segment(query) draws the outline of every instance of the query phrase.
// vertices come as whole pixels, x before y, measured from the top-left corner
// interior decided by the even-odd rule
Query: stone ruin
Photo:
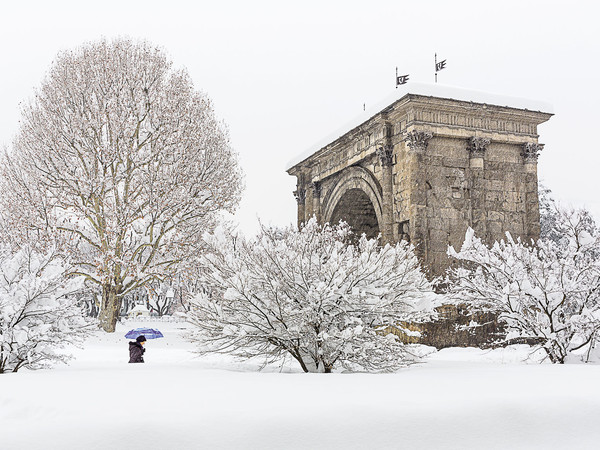
[[[297,178],[298,227],[314,215],[320,223],[346,221],[358,236],[376,237],[380,233],[383,244],[406,240],[414,244],[416,252],[429,276],[441,276],[452,263],[447,255],[448,245],[460,250],[468,226],[488,244],[505,237],[506,232],[527,241],[539,239],[540,229],[537,166],[538,155],[544,146],[538,142],[538,125],[547,121],[553,114],[535,110],[436,96],[409,93],[396,100],[370,117],[314,151],[311,155],[292,165],[287,172]],[[402,327],[421,332],[420,338],[405,335],[398,327],[388,330],[400,336],[404,342],[417,342],[441,348],[452,346],[490,346],[505,333],[502,327],[490,313],[472,316],[464,306],[445,305],[438,308],[438,320],[428,323],[402,324]],[[482,325],[474,328],[468,326],[473,321]]]
[[[544,145],[538,142],[538,125],[547,121],[553,114],[534,110],[418,94],[408,93],[290,167],[287,172],[297,178],[298,225],[315,216],[320,223],[346,221],[358,235],[364,233],[369,237],[381,236],[383,244],[404,239],[414,244],[417,254],[430,275],[442,275],[451,263],[446,252],[449,245],[460,248],[468,227],[472,227],[478,236],[488,243],[504,238],[506,231],[525,240],[537,239],[540,233],[538,193],[537,158]]]

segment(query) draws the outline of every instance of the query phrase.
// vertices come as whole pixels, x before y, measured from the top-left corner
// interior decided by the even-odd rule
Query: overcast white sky
[[[282,225],[296,222],[296,203],[292,195],[296,179],[284,173],[289,160],[361,113],[364,102],[368,107],[393,92],[395,67],[415,82],[433,82],[433,53],[447,60],[447,68],[439,74],[440,82],[464,88],[544,101],[553,105],[555,116],[539,128],[541,143],[547,144],[539,160],[539,176],[561,201],[589,208],[600,219],[600,154],[597,133],[600,123],[600,51],[599,3],[592,1],[425,1],[264,1],[208,2],[103,0],[93,2],[52,0],[3,2],[0,9],[0,145],[9,144],[19,124],[19,103],[32,95],[58,51],[103,37],[126,36],[146,39],[165,48],[177,66],[186,66],[198,89],[205,91],[214,102],[218,115],[226,121],[246,175],[246,191],[237,217],[242,231],[253,232],[257,227],[257,216],[264,222]]]

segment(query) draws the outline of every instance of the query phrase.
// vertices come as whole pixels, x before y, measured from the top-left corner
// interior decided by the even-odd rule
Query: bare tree
[[[239,202],[242,184],[236,153],[232,150],[225,125],[217,120],[208,97],[194,90],[191,79],[184,70],[175,70],[163,51],[148,44],[119,39],[88,44],[59,54],[33,100],[23,107],[21,126],[11,151],[5,153],[3,168],[11,194],[6,197],[7,209],[26,234],[25,239],[60,232],[75,261],[77,274],[98,285],[102,292],[100,321],[104,331],[114,331],[123,295],[156,279],[161,280],[192,252],[196,251],[202,233],[213,228],[220,211],[233,211]]]
[[[381,248],[375,240],[369,240],[363,235],[356,246],[349,244],[349,227],[345,225],[320,227],[313,218],[300,232],[290,229],[263,229],[255,239],[247,240],[224,233],[213,236],[210,251],[204,259],[206,269],[202,275],[204,290],[191,301],[190,321],[196,326],[191,338],[197,342],[199,353],[216,352],[229,353],[243,358],[262,357],[267,361],[275,361],[285,355],[293,357],[306,372],[330,372],[338,366],[351,370],[390,371],[408,364],[414,359],[412,353],[394,335],[385,333],[388,326],[399,326],[402,321],[415,320],[430,315],[434,295],[410,246],[405,242]]]
[[[176,293],[174,289],[174,284],[172,281],[166,282],[159,282],[155,281],[147,284],[145,287],[146,291],[146,305],[152,314],[154,313],[161,317],[168,314],[172,313],[172,309],[176,301]]]
[[[540,238],[544,240],[551,240],[557,243],[560,241],[562,234],[559,229],[559,218],[558,207],[552,195],[552,191],[545,186],[540,182],[538,187],[539,197],[540,221],[540,225],[541,229],[540,234]]]
[[[80,305],[84,312],[87,317],[97,318],[99,313],[99,308],[100,304],[99,297],[99,293],[97,289],[94,288],[97,286],[89,287],[89,286],[83,288],[76,296],[77,304]]]

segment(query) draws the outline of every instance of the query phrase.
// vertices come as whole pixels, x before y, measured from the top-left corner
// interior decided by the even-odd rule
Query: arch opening
[[[351,228],[356,238],[360,237],[364,233],[368,239],[376,238],[380,231],[380,229],[374,205],[368,195],[362,190],[358,188],[354,188],[346,190],[337,203],[331,216],[330,223],[337,224],[341,220],[345,221]]]

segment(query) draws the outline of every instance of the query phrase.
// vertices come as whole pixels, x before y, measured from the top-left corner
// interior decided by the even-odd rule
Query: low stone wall
[[[439,349],[450,347],[471,347],[488,348],[494,346],[505,337],[505,328],[497,321],[497,317],[491,313],[470,314],[465,306],[445,305],[436,308],[438,320],[422,323],[402,323],[401,326],[407,330],[420,333],[420,336],[409,335],[398,328],[390,327],[385,330],[399,336],[403,343],[417,343],[435,347]],[[477,326],[472,326],[475,322]]]

